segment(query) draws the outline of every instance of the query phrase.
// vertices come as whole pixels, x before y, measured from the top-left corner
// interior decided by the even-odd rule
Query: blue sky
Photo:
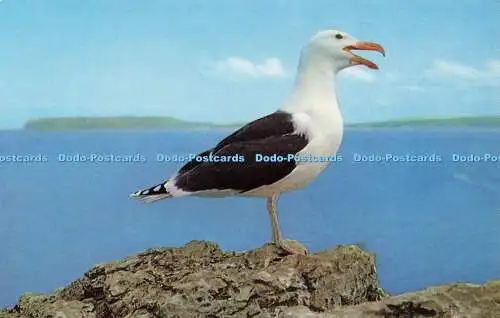
[[[135,1],[123,0],[0,0],[0,128],[19,128],[28,118],[55,116],[167,115],[189,120],[223,122],[246,121],[273,111],[279,107],[291,88],[301,46],[318,30],[332,28],[343,30],[359,39],[379,42],[387,49],[386,59],[371,53],[362,55],[372,58],[380,67],[379,72],[356,67],[340,75],[338,85],[343,112],[347,123],[407,117],[500,114],[500,9],[495,0],[388,1],[274,0],[237,1],[229,0],[161,0]]]

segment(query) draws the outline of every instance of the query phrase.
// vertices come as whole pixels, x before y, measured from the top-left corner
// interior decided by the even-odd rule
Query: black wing
[[[295,128],[292,119],[292,115],[289,113],[281,111],[277,111],[268,115],[247,124],[222,140],[213,148],[200,153],[199,156],[205,156],[218,151],[229,144],[246,141],[254,140],[258,140],[275,136],[281,136],[291,134],[294,132]],[[182,174],[202,164],[196,160],[192,160],[187,163],[178,171],[178,175]]]
[[[292,119],[292,115],[289,113],[281,111],[277,111],[273,113],[249,123],[222,140],[217,145],[214,149],[216,151],[231,143],[268,138],[268,137],[285,135],[294,133],[295,128]]]
[[[288,175],[297,166],[294,160],[279,162],[258,162],[255,155],[260,154],[266,156],[276,155],[286,157],[290,154],[294,155],[306,146],[308,141],[305,136],[296,134],[282,136],[272,136],[267,138],[229,143],[213,153],[214,155],[227,156],[240,155],[244,157],[244,162],[213,162],[199,163],[192,169],[176,177],[175,185],[185,191],[193,192],[207,190],[225,190],[229,189],[241,192],[245,192],[266,185],[272,184]]]

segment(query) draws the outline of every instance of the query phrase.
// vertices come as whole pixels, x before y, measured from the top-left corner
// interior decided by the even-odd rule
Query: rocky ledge
[[[80,279],[50,295],[24,295],[13,308],[0,310],[0,317],[104,318],[195,317],[330,317],[335,318],[368,317],[500,317],[500,280],[481,285],[463,284],[454,284],[396,296],[389,296],[379,287],[374,256],[356,246],[340,246],[334,249],[310,255],[285,255],[271,244],[249,252],[224,252],[214,243],[193,241],[181,248],[155,249],[113,263],[95,266]]]

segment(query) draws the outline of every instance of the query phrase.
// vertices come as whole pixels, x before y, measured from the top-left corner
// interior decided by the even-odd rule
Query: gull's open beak
[[[374,63],[364,58],[354,54],[350,51],[355,50],[365,50],[376,51],[380,53],[384,56],[385,56],[385,51],[383,47],[379,44],[371,42],[358,42],[355,44],[344,47],[344,50],[348,52],[353,55],[353,56],[350,61],[354,64],[360,64],[365,65],[370,68],[373,69],[378,69],[378,66]]]

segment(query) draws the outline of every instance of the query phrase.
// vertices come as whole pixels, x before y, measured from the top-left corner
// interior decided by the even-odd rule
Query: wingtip
[[[131,198],[136,199],[140,197],[139,192],[134,192],[130,194],[129,193],[129,198]]]

